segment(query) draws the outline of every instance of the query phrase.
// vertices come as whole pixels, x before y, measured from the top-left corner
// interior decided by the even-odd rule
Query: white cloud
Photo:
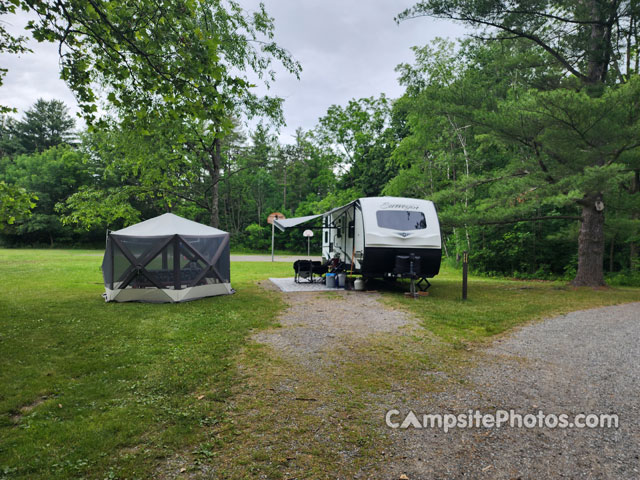
[[[69,107],[72,113],[78,112],[77,105],[73,94],[60,78],[59,71],[59,57],[57,47],[54,43],[39,43],[31,38],[27,45],[34,52],[18,55],[0,54],[0,63],[8,72],[0,89],[0,104],[18,109],[20,113],[29,108],[38,98],[63,100]],[[21,11],[14,15],[5,15],[0,19],[11,33],[15,35],[30,35],[24,31],[24,27],[31,16],[25,12]]]

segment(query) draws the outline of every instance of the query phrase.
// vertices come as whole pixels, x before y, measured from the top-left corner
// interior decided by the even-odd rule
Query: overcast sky
[[[463,27],[452,23],[423,18],[396,24],[392,18],[415,1],[399,0],[265,0],[266,9],[275,20],[276,41],[291,52],[292,56],[302,64],[303,71],[299,82],[293,75],[280,74],[269,93],[285,98],[284,111],[287,124],[281,131],[281,140],[289,143],[296,128],[311,129],[331,104],[344,105],[350,99],[379,95],[383,93],[392,98],[403,94],[394,69],[397,64],[414,60],[410,46],[423,45],[438,36],[454,39],[464,34]],[[4,83],[0,88],[0,104],[15,107],[21,112],[34,103],[37,98],[61,99],[76,112],[74,97],[59,76],[57,48],[51,44],[40,44],[32,41],[29,45],[35,53],[19,56],[0,54],[0,65],[9,70]],[[15,33],[21,29],[27,17],[22,13],[17,16],[3,17],[8,29]],[[248,10],[259,4],[256,0],[239,0]]]

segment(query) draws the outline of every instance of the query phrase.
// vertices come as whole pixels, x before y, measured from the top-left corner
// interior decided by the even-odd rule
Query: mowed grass
[[[270,326],[283,305],[278,295],[260,288],[254,283],[269,276],[291,275],[291,265],[281,263],[232,263],[232,284],[237,291],[236,295],[212,298],[181,304],[106,304],[102,298],[101,255],[94,251],[35,250],[0,250],[0,478],[151,478],[161,460],[195,444],[204,429],[217,423],[224,415],[225,401],[236,379],[234,357],[244,344],[251,330]]]
[[[277,393],[278,381],[292,373],[261,348],[243,349],[252,330],[276,325],[276,316],[285,306],[280,295],[255,285],[269,276],[292,276],[290,263],[232,263],[232,284],[238,293],[181,304],[105,304],[102,299],[101,254],[95,251],[37,250],[0,250],[0,478],[159,478],[168,471],[178,472],[186,459],[187,472],[210,463],[235,478],[282,476],[288,456],[297,456],[296,445],[317,445],[302,465],[305,477],[321,476],[319,472],[356,473],[358,465],[342,465],[338,450],[362,443],[364,438],[376,439],[378,426],[370,421],[344,420],[358,438],[342,437],[344,432],[325,427],[326,438],[334,438],[335,451],[316,437],[317,427],[304,429],[320,417]],[[410,345],[389,343],[383,336],[359,347],[358,354],[332,377],[301,382],[297,396],[325,392],[335,411],[363,410],[370,392],[413,378],[412,371],[455,368],[458,346],[479,342],[533,319],[584,308],[640,300],[640,289],[575,289],[559,283],[470,278],[469,301],[461,301],[460,273],[446,268],[433,282],[429,297],[409,299],[399,293],[406,285],[385,293],[384,302],[414,312],[424,327],[445,342],[431,342],[432,335],[418,331],[403,339]],[[258,419],[239,432],[228,409],[233,392],[243,391]],[[269,434],[284,459],[282,465],[273,462],[268,453],[258,452],[252,433]],[[260,373],[245,387],[236,364]],[[411,386],[423,393],[434,386],[417,384]],[[288,423],[299,426],[293,438]],[[292,419],[283,423],[283,411]],[[336,295],[324,294],[331,302]],[[230,434],[214,433],[220,428]],[[376,461],[366,458],[363,465]]]
[[[563,282],[533,281],[524,281],[476,277],[470,276],[468,286],[468,299],[462,302],[461,272],[444,267],[440,274],[432,280],[429,296],[415,299],[397,295],[399,288],[408,291],[408,283],[402,282],[386,298],[387,302],[406,309],[417,316],[425,328],[445,340],[452,342],[473,342],[482,341],[526,322],[579,310],[630,302],[640,301],[640,289],[628,287],[592,288],[585,287],[575,288]]]

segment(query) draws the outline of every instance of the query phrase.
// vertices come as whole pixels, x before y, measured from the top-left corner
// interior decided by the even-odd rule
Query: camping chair
[[[295,273],[295,277],[294,279],[296,283],[301,283],[301,279],[303,279],[309,283],[314,283],[314,276],[317,276],[319,280],[323,274],[327,273],[328,269],[326,265],[322,265],[320,261],[302,260],[298,260],[294,262],[293,266]]]

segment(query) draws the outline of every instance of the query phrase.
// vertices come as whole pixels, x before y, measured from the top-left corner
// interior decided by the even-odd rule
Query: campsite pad
[[[330,291],[335,291],[337,290],[342,291],[345,289],[327,287],[324,283],[312,283],[306,282],[296,283],[293,276],[289,278],[269,278],[269,280],[279,288],[282,292],[307,292]]]

